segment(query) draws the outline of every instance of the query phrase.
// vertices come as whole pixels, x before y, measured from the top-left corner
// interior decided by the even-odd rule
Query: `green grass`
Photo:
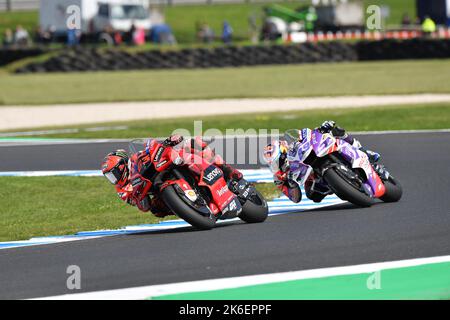
[[[15,33],[16,26],[20,25],[26,29],[27,29],[31,36],[34,31],[38,25],[39,21],[39,15],[38,11],[16,11],[12,12],[0,12],[0,43],[2,42],[5,30],[9,28]]]
[[[288,129],[317,126],[326,119],[332,119],[350,131],[402,130],[417,129],[445,129],[450,128],[450,104],[433,104],[427,105],[388,106],[368,108],[330,109],[277,113],[243,114],[236,116],[216,116],[189,118],[153,120],[148,120],[114,123],[101,123],[94,125],[87,125],[78,127],[74,126],[69,128],[79,128],[77,133],[39,135],[39,137],[52,138],[95,138],[99,139],[110,138],[131,139],[139,137],[161,137],[168,136],[176,129],[186,129],[194,136],[194,121],[203,120],[202,127],[204,134],[209,129],[219,129],[224,135],[227,129],[253,129],[257,130],[264,129],[277,129],[283,132]],[[119,130],[107,129],[103,131],[92,131],[88,128],[101,126],[110,127],[108,126],[127,126],[127,130]],[[56,126],[51,128],[41,128],[33,130],[59,129]]]
[[[129,225],[155,223],[162,220],[155,217],[150,213],[142,213],[135,208],[127,205],[118,198],[113,187],[104,178],[71,177],[1,177],[0,182],[3,187],[0,196],[0,241],[24,240],[32,237],[71,234],[81,231],[87,231],[112,228],[118,228]],[[272,185],[258,185],[258,189],[269,198],[278,194]],[[175,219],[175,217],[167,217],[166,219]]]
[[[368,272],[343,275],[324,276],[324,277],[272,282],[267,283],[204,291],[187,292],[150,297],[146,299],[163,300],[220,300],[225,301],[245,299],[260,300],[381,300],[450,300],[450,279],[449,274],[450,262],[428,264],[379,270],[379,276],[383,279],[379,290],[368,290],[368,279],[374,275]]]
[[[429,93],[450,93],[450,60],[441,60],[341,63],[335,64],[325,63],[319,64],[251,67],[198,70],[174,70],[77,73],[66,74],[0,75],[0,105],[24,105],[70,103],[192,99],[231,98],[325,96],[350,95]]]
[[[262,7],[268,3],[243,3],[241,4],[225,4],[203,5],[180,5],[162,8],[166,17],[166,21],[172,26],[175,36],[180,43],[189,43],[196,42],[196,29],[195,27],[198,22],[203,23],[208,23],[215,32],[217,36],[220,36],[223,21],[226,20],[231,24],[235,32],[237,38],[248,38],[249,34],[249,27],[248,20],[251,15],[255,16],[260,27],[263,12]],[[17,12],[0,12],[0,38],[2,38],[4,30],[7,28],[15,29],[16,25],[20,24],[31,32],[35,29],[38,23],[39,16],[37,11],[21,11]],[[415,0],[364,0],[365,7],[372,4],[380,5],[385,4],[389,5],[391,9],[391,14],[387,21],[387,25],[399,25],[403,13],[407,12],[411,17],[415,17]],[[275,1],[287,7],[295,9],[310,1],[300,1],[281,2]]]

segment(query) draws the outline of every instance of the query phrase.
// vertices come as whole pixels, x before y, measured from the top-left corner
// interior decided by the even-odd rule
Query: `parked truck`
[[[278,4],[273,4],[265,7],[265,18],[262,33],[264,39],[280,39],[284,41],[297,42],[303,42],[307,40],[306,32],[317,32],[357,30],[364,30],[364,8],[362,0],[344,1],[329,1],[317,0],[312,2],[312,5],[303,6],[294,10]]]
[[[68,27],[67,22],[71,15],[73,15],[73,11],[68,13],[67,9],[71,6],[75,6],[79,8],[80,18],[80,31],[84,34],[95,34],[101,32],[106,28],[109,27],[116,31],[126,32],[130,30],[133,24],[137,28],[141,28],[147,30],[151,29],[151,23],[149,13],[149,0],[40,0],[40,24],[41,28],[46,29],[51,28],[57,34],[66,34]]]
[[[364,10],[364,2],[357,0],[352,1],[343,1],[329,4],[328,2],[316,6],[317,18],[316,29],[323,31],[335,31],[358,30],[364,30],[365,15]]]

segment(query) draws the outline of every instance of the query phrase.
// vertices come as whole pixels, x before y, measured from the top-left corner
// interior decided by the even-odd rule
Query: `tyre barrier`
[[[385,60],[418,59],[425,59],[446,58],[450,57],[450,39],[435,40],[431,39],[417,38],[418,39],[402,40],[361,41],[356,44],[356,49],[358,57],[358,60],[364,61]]]
[[[47,52],[46,50],[38,48],[29,48],[19,49],[2,48],[4,49],[0,49],[0,67],[19,60],[23,59],[40,55]]]
[[[195,68],[234,67],[262,65],[295,64],[325,62],[360,61],[402,59],[443,58],[450,57],[450,40],[413,39],[411,40],[397,40],[363,41],[356,43],[334,41],[326,42],[311,42],[293,45],[251,46],[239,47],[232,46],[206,49],[205,48],[162,51],[160,50],[152,50],[135,53],[131,53],[118,49],[107,49],[83,48],[67,49],[60,54],[42,63],[32,63],[16,70],[16,73],[51,72],[72,72],[110,70],[174,69],[182,68],[187,69]]]

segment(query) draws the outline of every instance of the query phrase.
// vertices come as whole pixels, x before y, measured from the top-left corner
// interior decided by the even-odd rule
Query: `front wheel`
[[[187,222],[197,229],[206,230],[212,229],[215,226],[216,222],[214,218],[205,216],[196,211],[182,200],[176,190],[174,186],[168,186],[163,190],[161,194],[162,198],[165,203],[171,210],[174,213],[179,217]]]
[[[330,168],[325,172],[324,177],[325,180],[333,191],[340,199],[348,201],[356,205],[363,207],[370,207],[373,203],[373,199],[358,189],[336,172],[338,169]]]
[[[383,182],[386,190],[385,194],[379,199],[385,202],[397,202],[401,199],[403,191],[402,192],[402,187],[398,180],[397,181],[394,177],[390,176],[388,180]]]
[[[268,215],[268,206],[266,201],[262,195],[255,189],[254,190],[253,195],[249,197],[245,203],[244,203],[242,211],[239,216],[240,219],[248,223],[259,223],[263,222],[267,219]]]

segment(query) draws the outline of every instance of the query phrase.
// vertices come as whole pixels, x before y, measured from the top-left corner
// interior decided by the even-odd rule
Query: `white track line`
[[[202,116],[231,115],[248,113],[275,112],[332,108],[361,108],[365,107],[414,104],[445,103],[450,102],[450,94],[412,94],[408,95],[358,96],[315,97],[307,98],[227,99],[201,100],[171,101],[136,102],[116,103],[80,104],[42,106],[13,106],[0,108],[0,130],[7,130],[42,127],[59,125],[59,126],[96,123],[101,122],[126,121],[149,119],[161,119]]]
[[[227,278],[176,283],[161,285],[144,286],[140,287],[83,293],[54,296],[41,299],[56,300],[94,300],[98,299],[105,300],[138,300],[165,295],[227,289],[278,282],[336,276],[367,273],[371,273],[388,269],[392,269],[409,267],[428,264],[450,262],[450,256],[435,257],[385,262],[358,265],[297,271]]]

